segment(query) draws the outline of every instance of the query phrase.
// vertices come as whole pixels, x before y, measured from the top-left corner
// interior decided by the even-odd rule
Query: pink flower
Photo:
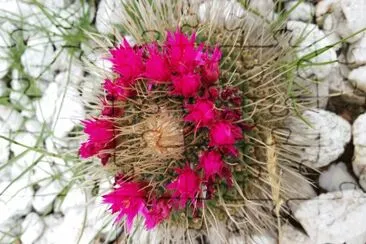
[[[115,134],[114,129],[114,125],[111,121],[103,119],[96,119],[92,120],[88,120],[82,121],[84,128],[84,132],[89,135],[88,140],[81,145],[79,152],[82,158],[87,158],[99,154],[98,156],[102,159],[102,163],[104,164],[108,161],[109,155],[105,153],[101,152],[102,150],[109,149],[113,148],[114,144],[114,140]]]
[[[178,203],[179,208],[180,207],[184,207],[188,200],[192,200],[194,204],[198,201],[196,199],[200,191],[200,188],[201,180],[197,174],[193,171],[187,163],[185,167],[182,169],[175,169],[178,174],[178,178],[167,186],[167,189],[171,190],[174,192],[172,196],[173,198],[177,198],[175,202]]]
[[[104,82],[104,88],[107,92],[107,96],[109,100],[119,100],[123,101],[127,99],[128,97],[132,97],[135,93],[134,89],[133,88],[125,79],[119,78],[113,81],[106,79]]]
[[[202,80],[203,84],[208,86],[212,85],[218,80],[220,72],[219,71],[219,62],[221,58],[221,51],[216,47],[213,52],[211,56],[205,53],[203,57],[204,63],[203,67],[202,68]]]
[[[202,62],[202,53],[203,45],[196,49],[195,44],[196,38],[195,33],[189,38],[178,30],[173,33],[168,31],[167,38],[165,44],[167,48],[167,52],[169,56],[170,63],[174,71],[182,74],[190,72],[193,72],[197,65]]]
[[[103,196],[104,200],[103,202],[111,205],[110,209],[111,209],[113,214],[119,212],[119,213],[116,219],[116,222],[121,220],[122,217],[126,216],[126,222],[127,230],[130,232],[134,218],[140,213],[146,212],[146,206],[145,199],[146,193],[141,184],[133,182],[123,182],[125,183],[120,182],[118,186],[114,190],[114,191],[110,193]]]
[[[148,47],[149,53],[150,55],[146,62],[146,66],[145,77],[152,80],[156,81],[165,82],[170,81],[171,73],[171,72],[168,60],[166,56],[166,55],[161,54],[158,50],[157,45],[152,45]]]
[[[200,156],[198,168],[203,169],[204,173],[204,177],[207,182],[209,182],[214,181],[215,177],[215,176],[224,177],[229,186],[232,184],[231,173],[227,166],[225,164],[220,153],[216,151],[206,151]]]
[[[224,166],[224,162],[223,161],[220,153],[216,151],[206,151],[200,156],[199,163],[199,168],[203,169],[205,177],[205,180],[209,180],[207,179],[212,178],[217,175],[221,176],[222,174],[222,170]]]
[[[172,209],[171,200],[165,199],[161,198],[163,199],[154,200],[150,209],[145,214],[144,212],[145,220],[145,225],[148,231],[152,229],[163,221],[169,217]]]
[[[144,73],[144,65],[142,57],[142,50],[132,48],[125,38],[120,46],[110,50],[112,57],[108,59],[112,62],[113,66],[113,71],[119,74],[126,80],[133,81]]]
[[[195,104],[189,104],[185,106],[188,110],[188,114],[185,118],[185,122],[186,121],[194,122],[198,127],[205,126],[209,125],[215,118],[215,108],[214,103],[208,100],[197,100]]]
[[[200,76],[196,74],[184,74],[184,75],[173,77],[173,85],[174,89],[171,94],[177,95],[181,95],[185,97],[185,98],[194,97],[196,96],[201,85],[200,80]]]
[[[210,146],[217,147],[221,149],[227,150],[230,153],[235,156],[239,153],[238,152],[234,145],[235,144],[237,140],[239,140],[243,138],[241,128],[227,121],[220,121],[212,126],[210,129]]]

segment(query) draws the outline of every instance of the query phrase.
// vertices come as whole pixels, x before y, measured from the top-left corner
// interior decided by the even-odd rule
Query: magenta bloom
[[[185,118],[185,122],[186,121],[194,122],[198,127],[206,126],[210,124],[215,118],[215,107],[213,102],[208,100],[197,100],[195,104],[189,104],[185,106],[188,110],[188,114]]]
[[[144,73],[144,65],[142,57],[142,51],[137,49],[132,48],[125,38],[120,46],[110,50],[112,56],[109,60],[113,63],[113,71],[121,75],[125,81],[126,80],[133,81]]]
[[[163,54],[159,52],[157,46],[153,45],[148,47],[148,48],[150,55],[146,62],[146,66],[145,77],[152,80],[156,81],[165,82],[170,81],[171,75],[171,71],[167,57]]]
[[[145,199],[146,193],[141,184],[133,182],[125,182],[123,183],[119,183],[119,186],[115,188],[113,192],[103,196],[104,200],[104,203],[111,204],[111,208],[113,214],[119,212],[119,213],[116,219],[116,222],[121,220],[122,217],[126,216],[126,226],[128,231],[132,230],[131,229],[134,218],[140,213],[146,212],[146,206]]]
[[[154,200],[151,207],[149,211],[148,211],[144,214],[145,218],[145,225],[148,231],[152,229],[163,221],[168,218],[170,214],[172,209],[171,200],[165,199],[161,199],[157,200]]]
[[[222,170],[224,166],[224,162],[223,161],[220,153],[216,151],[206,151],[200,156],[199,163],[199,168],[202,168],[204,172],[205,180],[211,179],[215,177],[216,175],[221,176],[222,176]]]
[[[186,98],[193,97],[195,97],[198,93],[198,91],[201,85],[200,78],[200,76],[196,74],[184,74],[186,75],[176,76],[178,77],[173,77],[173,85],[174,89],[171,93],[175,95],[180,95]]]
[[[167,38],[165,44],[167,48],[167,52],[169,56],[170,63],[173,69],[173,71],[182,74],[186,73],[193,72],[197,65],[202,62],[202,51],[203,47],[201,46],[198,48],[195,47],[196,36],[194,34],[189,38],[178,30],[173,33],[168,31]]]
[[[205,53],[203,57],[204,61],[204,64],[202,68],[202,83],[208,86],[213,85],[218,79],[220,74],[219,69],[219,63],[222,55],[220,50],[216,47],[213,52],[211,56]]]
[[[113,81],[112,81],[108,79],[104,81],[104,89],[105,89],[110,100],[119,100],[123,101],[127,99],[128,97],[132,97],[134,95],[134,91],[130,84],[125,80],[121,78],[120,78]]]
[[[175,202],[177,202],[179,207],[184,207],[188,200],[193,200],[191,201],[195,204],[197,202],[196,199],[200,191],[200,188],[201,180],[197,174],[190,167],[187,162],[185,167],[182,169],[175,169],[178,174],[178,178],[167,186],[167,189],[171,190],[174,192],[172,196],[174,198]]]
[[[229,151],[232,155],[236,156],[238,152],[234,145],[235,145],[236,141],[242,139],[243,137],[241,128],[227,121],[220,121],[212,126],[210,129],[210,146],[216,147]]]
[[[114,129],[114,125],[111,121],[104,119],[94,119],[92,120],[88,120],[82,121],[84,128],[84,132],[89,135],[88,140],[81,145],[79,153],[82,158],[87,158],[99,154],[103,150],[112,148],[115,135]],[[101,153],[99,156],[105,160],[106,156],[105,154]]]

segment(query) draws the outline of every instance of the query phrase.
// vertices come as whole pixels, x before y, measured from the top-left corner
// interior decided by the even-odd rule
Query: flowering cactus
[[[302,177],[292,169],[297,165],[296,157],[288,153],[285,134],[281,129],[287,116],[298,113],[298,102],[290,99],[291,86],[286,76],[296,67],[291,63],[291,49],[279,31],[275,36],[268,24],[262,19],[248,28],[246,18],[240,18],[236,21],[218,20],[223,16],[210,14],[211,8],[207,8],[207,17],[194,25],[190,11],[198,13],[197,5],[186,1],[154,1],[142,0],[128,6],[125,13],[130,19],[124,27],[136,41],[134,45],[125,39],[109,49],[108,58],[112,65],[111,71],[104,80],[100,112],[83,122],[85,133],[90,137],[80,146],[80,156],[86,158],[95,156],[100,159],[105,170],[116,179],[114,189],[104,196],[104,202],[110,206],[111,212],[117,214],[116,223],[125,222],[127,230],[140,227],[138,223],[151,232],[163,229],[182,228],[184,234],[170,232],[162,238],[168,242],[174,240],[184,240],[187,236],[203,236],[208,229],[224,223],[228,230],[234,229],[243,234],[253,234],[262,230],[275,232],[278,222],[272,211],[282,199],[287,199],[296,189],[279,175],[279,171]],[[266,48],[255,47],[259,39]],[[146,15],[142,22],[139,13]],[[259,203],[252,199],[263,199]]]

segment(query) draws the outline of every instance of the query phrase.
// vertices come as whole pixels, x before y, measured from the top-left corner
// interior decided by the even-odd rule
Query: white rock
[[[286,7],[286,11],[290,11],[291,9],[295,7],[290,14],[289,17],[290,20],[296,20],[306,22],[311,22],[315,14],[315,10],[314,6],[310,3],[306,2],[303,2],[299,3],[299,1],[293,1],[289,2],[286,2],[285,9]]]
[[[279,243],[284,244],[314,244],[314,242],[307,236],[303,233],[296,229],[292,226],[288,224],[282,226],[281,232],[282,234],[280,238],[281,238],[279,242]]]
[[[45,7],[52,9],[65,8],[69,6],[72,2],[72,0],[42,0],[43,3]]]
[[[347,170],[347,166],[342,162],[340,162],[340,163],[332,165],[326,171],[322,172],[319,178],[319,183],[320,187],[321,187],[329,192],[340,191],[352,189],[359,189],[359,188],[356,181],[352,176]]]
[[[274,2],[271,0],[262,0],[260,1],[250,1],[249,4],[249,8],[252,9],[258,13],[259,13],[264,17],[268,17],[273,15],[274,7]],[[270,17],[269,19],[271,19]]]
[[[44,123],[42,122],[50,123],[52,120],[56,108],[56,104],[58,97],[59,92],[59,88],[57,83],[50,83],[48,87],[40,100],[36,102],[36,115],[39,122]]]
[[[267,233],[265,234],[263,234],[259,235],[259,234],[251,236],[248,241],[248,244],[277,244],[277,242],[275,238],[271,235]]]
[[[56,55],[53,49],[52,43],[49,41],[48,37],[44,37],[35,35],[30,37],[28,41],[26,50],[24,52],[21,57],[21,61],[23,65],[26,72],[33,77],[37,78],[41,76],[46,79],[53,79],[52,75],[48,66],[51,64]]]
[[[123,14],[124,10],[123,11],[125,0],[101,0],[99,4],[98,9],[96,16],[96,27],[99,32],[103,34],[113,33],[113,25],[124,23],[126,19]]]
[[[60,210],[65,214],[66,214],[69,209],[77,208],[81,209],[86,208],[87,204],[87,199],[88,201],[87,195],[85,191],[82,187],[74,185],[71,189],[69,189],[65,197],[62,202]]]
[[[42,124],[38,121],[34,119],[30,119],[25,122],[25,126],[26,130],[32,133],[40,133],[42,130]]]
[[[3,23],[5,24],[0,25],[0,79],[4,77],[7,73],[11,63],[10,64],[10,59],[8,55],[8,51],[7,48],[11,46],[13,42],[9,34],[9,31],[7,27],[8,25],[8,23]]]
[[[0,166],[1,166],[7,162],[9,158],[10,150],[10,143],[8,140],[2,139],[0,137]],[[8,138],[9,137],[10,129],[6,123],[4,121],[0,120],[0,135]],[[2,172],[0,172],[0,176]]]
[[[349,80],[354,84],[355,88],[362,90],[362,91],[366,92],[366,66],[362,66],[351,71],[348,77]]]
[[[5,81],[0,80],[0,97],[6,97],[9,93],[9,89],[6,84]]]
[[[34,199],[32,203],[33,207],[37,212],[41,214],[45,214],[49,213],[52,209],[52,204],[53,202],[56,198],[59,193],[63,190],[65,186],[65,182],[60,182],[62,181],[55,180],[48,184],[39,188],[35,195]]]
[[[75,125],[80,123],[81,120],[85,118],[85,110],[81,98],[77,89],[71,86],[66,87],[62,88],[56,83],[50,83],[44,95],[36,104],[36,113],[38,121],[43,122],[49,123],[55,136],[61,138],[65,137],[74,127]]]
[[[22,224],[22,233],[21,238],[22,244],[31,244],[35,242],[42,234],[45,226],[42,220],[39,216],[39,215],[33,212],[29,214],[28,214],[24,220]]]
[[[60,227],[62,224],[64,220],[61,216],[53,215],[47,215],[44,219],[44,220],[46,227],[42,236],[38,240],[35,244],[57,244],[66,243],[61,241],[63,241],[63,237],[60,233]]]
[[[346,190],[346,191],[323,194],[311,200],[304,201],[294,213],[295,218],[299,221],[307,233],[314,243],[347,243],[347,241],[361,235],[365,234],[366,230],[364,227],[366,216],[366,194],[357,190]]]
[[[347,54],[347,61],[353,65],[359,66],[362,65],[366,65],[366,36],[363,36],[361,39],[354,43],[349,46]]]
[[[58,168],[54,167],[53,162],[49,157],[44,157],[31,169],[29,179],[31,184],[36,184],[39,186],[45,186],[49,184],[52,180],[52,179],[55,175],[61,173],[56,169]]]
[[[19,112],[9,107],[2,105],[0,105],[0,117],[12,131],[18,131],[23,123],[23,119]]]
[[[286,147],[293,151],[297,150],[300,157],[300,162],[315,167],[321,167],[327,165],[338,158],[344,151],[345,145],[350,141],[351,135],[351,126],[347,121],[331,112],[319,109],[312,109],[304,112],[302,116],[306,123],[300,118],[296,117],[291,117],[286,121],[289,137],[288,145]]]
[[[78,243],[86,243],[84,244],[90,243],[94,238],[99,233],[89,226],[88,227],[84,221],[86,213],[87,215],[86,209],[82,209],[76,208],[78,209],[69,209],[65,215],[64,220],[60,227],[58,235],[63,237],[63,243],[77,243],[79,239],[82,240]]]
[[[17,243],[17,241],[19,241],[18,237],[20,236],[21,232],[21,219],[9,219],[9,220],[2,224],[0,224],[0,243],[2,244]],[[1,204],[0,206],[1,208]]]
[[[361,115],[354,121],[352,130],[353,136],[353,143],[355,147],[354,150],[354,156],[352,164],[355,175],[359,177],[359,182],[361,186],[365,191],[366,189],[366,113],[365,113]]]
[[[343,38],[347,38],[366,27],[366,16],[363,14],[366,10],[366,2],[362,0],[325,0],[319,2],[316,7],[317,22],[322,25],[326,20],[332,23],[325,28],[327,32],[335,32]],[[361,33],[351,38],[347,39],[347,42],[354,42],[361,38],[364,34]]]
[[[33,195],[34,194],[33,190],[29,185],[26,179],[21,178],[12,182],[10,181],[6,181],[0,182],[0,192],[2,193],[0,197],[0,224],[7,222],[11,218],[15,218],[23,216],[29,213],[31,210]]]
[[[242,7],[242,5],[235,0],[225,0],[221,1],[204,1],[198,8],[198,15],[201,22],[205,22],[216,25],[221,27],[225,27],[230,29],[234,29],[240,26],[242,26],[244,21],[246,25],[252,27],[256,22],[259,18],[248,12]]]
[[[328,76],[334,64],[321,64],[324,63],[329,62],[337,60],[337,56],[334,48],[331,47],[332,43],[328,40],[323,31],[313,24],[309,24],[297,21],[290,21],[287,23],[287,27],[292,33],[291,44],[297,46],[297,56],[299,59],[304,58],[308,55],[318,52],[318,55],[312,58],[307,59],[302,62],[308,67],[299,68],[298,71],[300,76],[305,78],[309,77],[313,75],[321,80]],[[329,49],[324,52],[320,53],[318,50],[329,47]]]
[[[21,177],[28,178],[31,166],[34,166],[41,157],[42,154],[27,148],[32,148],[36,146],[37,138],[32,134],[23,132],[15,135],[14,140],[15,141],[23,145],[19,145],[13,142],[10,147],[11,150],[17,158],[11,165],[11,173],[12,179],[16,178],[25,172],[27,174]]]
[[[59,138],[65,137],[74,127],[76,125],[80,124],[80,121],[85,118],[85,110],[79,93],[76,89],[71,86],[66,88],[64,99],[58,99],[57,106],[58,116],[56,115],[53,122],[53,131],[55,136]]]

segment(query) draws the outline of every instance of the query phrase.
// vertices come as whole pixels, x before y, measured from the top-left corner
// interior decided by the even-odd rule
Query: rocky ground
[[[114,229],[110,220],[103,214],[106,210],[97,196],[110,187],[108,183],[89,193],[75,178],[73,160],[61,153],[77,147],[79,141],[72,137],[80,120],[84,118],[86,113],[83,102],[93,90],[93,85],[86,79],[91,75],[85,66],[86,62],[93,62],[100,66],[108,65],[100,58],[100,52],[89,42],[89,38],[82,30],[96,30],[103,35],[113,32],[112,26],[125,20],[118,10],[122,7],[121,0],[101,0],[96,3],[76,0],[41,0],[32,5],[19,0],[0,0],[0,243],[36,243],[40,244],[63,243],[92,243],[117,241],[118,231]],[[311,177],[315,184],[310,189],[314,198],[306,200],[294,200],[291,205],[295,219],[304,228],[300,230],[285,224],[280,233],[280,243],[331,244],[366,244],[366,128],[366,34],[359,31],[366,27],[366,0],[338,0],[292,1],[281,1],[283,7],[289,10],[296,6],[289,16],[287,28],[295,37],[307,33],[297,48],[299,57],[316,50],[326,50],[310,61],[323,65],[310,65],[298,73],[299,83],[314,93],[316,104],[312,110],[307,111],[302,115],[313,125],[310,129],[300,120],[287,121],[293,137],[298,133],[306,135],[307,143],[301,142],[304,164],[309,164],[318,169]],[[276,17],[275,6],[271,0],[251,0],[252,7],[263,13]],[[252,237],[250,243],[267,244],[276,243],[276,238],[264,235]],[[244,243],[236,238],[229,238],[229,243]],[[321,82],[309,82],[301,77],[312,78]],[[141,239],[135,243],[145,243]]]

